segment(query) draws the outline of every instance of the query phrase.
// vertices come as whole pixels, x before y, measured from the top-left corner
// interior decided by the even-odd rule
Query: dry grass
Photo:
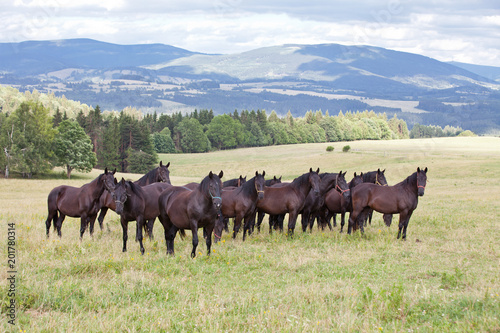
[[[98,175],[98,170],[74,180],[0,180],[0,220],[2,227],[2,250],[6,253],[7,223],[16,223],[18,271],[16,285],[17,325],[12,327],[2,318],[0,331],[55,332],[120,331],[141,332],[148,331],[213,332],[230,331],[303,332],[344,331],[418,331],[455,332],[498,331],[500,307],[499,251],[500,147],[498,138],[455,138],[449,139],[351,142],[352,153],[342,153],[340,148],[347,143],[336,143],[334,153],[325,152],[327,144],[301,145],[246,149],[203,154],[161,156],[164,162],[171,162],[171,179],[175,185],[200,180],[210,171],[224,170],[226,179],[265,170],[267,176],[277,175],[290,180],[312,167],[331,172],[346,170],[350,173],[385,168],[389,184],[398,182],[420,167],[429,167],[429,184],[410,223],[407,242],[396,241],[396,217],[391,228],[385,227],[379,214],[363,236],[339,234],[338,227],[333,231],[298,232],[292,240],[281,234],[268,235],[266,222],[262,233],[253,235],[243,242],[240,236],[234,241],[225,233],[222,242],[214,246],[212,256],[207,258],[205,245],[201,242],[197,259],[190,259],[191,237],[175,240],[176,257],[166,257],[161,224],[155,223],[155,241],[145,241],[146,254],[142,257],[133,238],[133,224],[129,228],[129,252],[121,253],[121,230],[116,213],[107,214],[105,231],[97,231],[92,239],[87,235],[79,242],[79,220],[67,218],[62,227],[63,237],[45,239],[46,197],[52,188],[61,184],[80,186]],[[7,269],[0,270],[2,315],[8,302]],[[140,175],[122,175],[136,180]]]

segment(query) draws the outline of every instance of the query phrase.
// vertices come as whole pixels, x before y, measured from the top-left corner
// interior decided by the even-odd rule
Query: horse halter
[[[337,174],[336,181],[336,186],[335,188],[341,195],[345,193],[345,192],[349,192],[350,190],[349,188],[345,190],[341,190],[343,189],[339,186],[338,181],[338,176]]]

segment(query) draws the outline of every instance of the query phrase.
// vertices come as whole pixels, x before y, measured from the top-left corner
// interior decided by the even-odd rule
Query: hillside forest
[[[363,140],[383,140],[443,136],[467,135],[471,133],[460,128],[416,125],[409,131],[404,120],[367,110],[363,112],[340,112],[334,116],[320,110],[306,112],[304,117],[294,118],[290,112],[282,118],[273,110],[268,116],[265,110],[237,110],[229,114],[215,114],[213,110],[195,110],[191,113],[155,114],[143,114],[136,109],[126,108],[119,112],[102,111],[98,105],[93,108],[86,105],[49,94],[42,94],[36,91],[22,93],[11,87],[0,87],[0,143],[2,150],[0,157],[0,172],[6,177],[13,174],[28,178],[48,172],[56,166],[64,167],[69,178],[72,170],[90,171],[93,167],[115,169],[124,172],[144,173],[157,165],[157,153],[201,153],[216,150],[275,145]]]

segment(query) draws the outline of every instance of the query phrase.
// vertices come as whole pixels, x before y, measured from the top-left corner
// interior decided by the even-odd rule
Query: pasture
[[[276,232],[269,234],[266,220],[260,234],[254,233],[243,242],[241,230],[234,241],[228,233],[222,234],[222,241],[212,245],[211,256],[207,256],[201,229],[197,257],[191,260],[191,234],[182,240],[177,235],[175,257],[167,256],[163,228],[157,220],[154,226],[155,240],[144,240],[145,254],[141,256],[138,243],[134,242],[135,225],[129,224],[128,252],[122,253],[122,232],[118,215],[108,211],[103,232],[97,225],[92,239],[87,232],[79,241],[80,220],[67,217],[62,226],[62,238],[58,238],[51,227],[49,240],[45,235],[45,220],[47,216],[47,196],[51,189],[62,184],[79,186],[94,179],[101,171],[95,170],[90,174],[75,174],[75,179],[0,180],[1,252],[7,254],[8,224],[15,224],[16,246],[16,280],[15,284],[16,326],[8,324],[9,289],[7,259],[4,255],[0,274],[1,332],[351,332],[499,332],[500,325],[500,138],[476,137],[389,141],[334,142],[335,151],[327,152],[325,148],[333,143],[265,147],[225,151],[204,154],[162,155],[163,163],[170,162],[170,178],[174,186],[200,180],[211,170],[216,173],[224,171],[223,180],[265,171],[267,179],[275,175],[289,181],[312,168],[327,172],[347,171],[346,180],[350,180],[355,172],[386,169],[385,175],[390,185],[400,182],[420,167],[428,167],[428,185],[410,221],[406,241],[396,240],[398,217],[394,217],[391,228],[385,227],[380,214],[375,213],[373,223],[365,228],[365,235],[339,233],[339,225],[332,231],[314,228],[312,233],[304,233],[297,227],[293,239]],[[138,179],[140,175],[116,173],[116,178]],[[351,145],[351,153],[342,153],[342,146]]]

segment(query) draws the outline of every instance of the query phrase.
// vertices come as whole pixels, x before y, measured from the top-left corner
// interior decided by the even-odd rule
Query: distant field
[[[26,180],[0,179],[0,214],[2,253],[8,253],[8,226],[15,224],[16,246],[16,327],[7,323],[10,284],[6,255],[0,275],[1,331],[10,332],[199,332],[468,332],[500,332],[500,138],[478,137],[387,141],[366,141],[265,147],[223,151],[205,154],[160,155],[164,163],[170,162],[171,179],[175,186],[201,180],[210,171],[225,171],[223,180],[266,170],[266,177],[281,176],[288,181],[312,168],[328,172],[348,171],[347,179],[355,172],[385,169],[388,182],[393,185],[416,171],[416,167],[428,167],[428,185],[410,222],[407,242],[396,240],[397,216],[390,228],[385,227],[379,213],[363,235],[339,234],[339,226],[330,231],[297,232],[293,240],[280,233],[269,235],[267,221],[261,234],[253,234],[243,243],[240,233],[235,241],[224,233],[222,242],[213,246],[211,257],[207,256],[204,242],[200,241],[198,257],[190,260],[191,236],[175,239],[176,257],[167,257],[162,225],[156,222],[154,241],[145,240],[146,255],[141,256],[134,238],[134,224],[129,225],[128,253],[122,253],[122,234],[118,216],[111,211],[106,218],[104,231],[97,229],[93,238],[87,234],[79,241],[79,221],[68,217],[63,224],[61,239],[55,237],[52,228],[49,240],[44,236],[48,194],[53,187],[63,184],[79,186],[96,177],[101,171],[95,170],[90,174],[77,174],[78,179]],[[117,174],[117,177],[136,179],[141,175]],[[351,145],[351,153],[342,153],[342,146]],[[335,146],[334,152],[325,152],[328,145]]]

